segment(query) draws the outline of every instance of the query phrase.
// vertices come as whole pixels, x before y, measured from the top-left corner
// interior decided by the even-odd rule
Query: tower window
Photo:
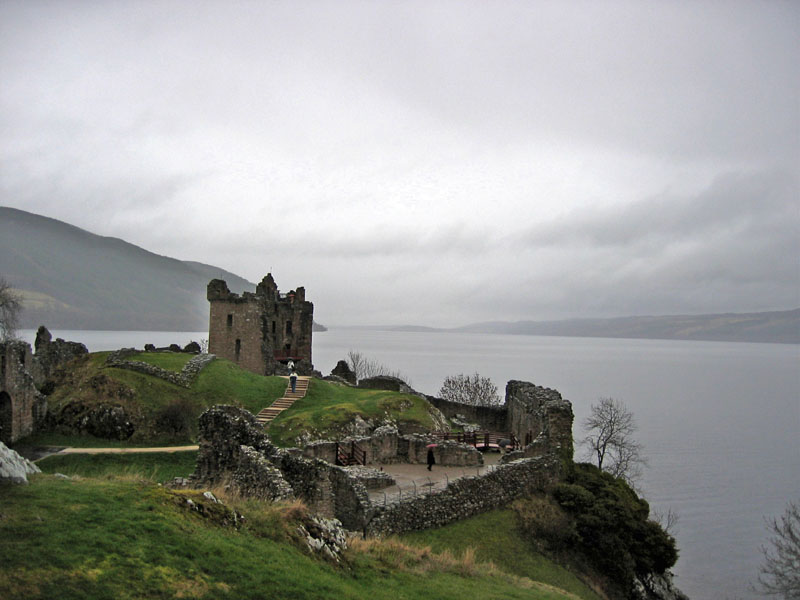
[[[287,321],[286,324],[286,334],[292,334],[292,323],[291,321]]]
[[[233,321],[233,314],[228,314],[227,317],[227,327],[232,327]]]
[[[235,344],[235,359],[238,363],[240,357],[241,347],[241,341],[240,339],[236,339]]]

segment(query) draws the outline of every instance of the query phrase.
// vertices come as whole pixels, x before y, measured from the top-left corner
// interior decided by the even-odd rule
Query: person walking
[[[434,455],[433,448],[428,448],[427,457],[427,470],[431,471],[432,467],[435,463],[435,459]]]
[[[298,377],[296,371],[293,370],[290,375],[289,377],[291,386],[291,393],[295,393],[296,389],[297,377]]]

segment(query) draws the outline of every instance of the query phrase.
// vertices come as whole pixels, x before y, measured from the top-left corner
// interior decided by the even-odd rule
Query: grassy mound
[[[386,599],[411,598],[444,599],[464,597],[552,600],[576,597],[530,579],[513,576],[476,561],[472,554],[459,558],[425,549],[412,549],[394,541],[357,543],[345,553],[343,565],[313,557],[295,533],[305,509],[297,505],[277,505],[226,498],[225,506],[211,504],[197,492],[175,492],[145,480],[129,477],[63,479],[44,474],[33,477],[30,486],[3,486],[3,514],[0,523],[0,597],[37,599],[164,598]]]
[[[359,389],[319,380],[313,380],[306,397],[296,402],[290,409],[280,414],[270,425],[268,432],[275,443],[282,445],[292,445],[297,437],[307,431],[313,438],[338,437],[344,433],[345,426],[357,417],[377,423],[390,418],[404,431],[430,431],[434,426],[430,411],[432,406],[425,400],[414,395],[378,390]]]

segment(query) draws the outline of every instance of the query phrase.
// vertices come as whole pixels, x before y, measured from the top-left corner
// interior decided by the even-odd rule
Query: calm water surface
[[[650,462],[640,487],[654,510],[666,512],[669,508],[679,515],[676,535],[681,555],[675,569],[678,585],[693,599],[750,599],[759,597],[749,589],[761,562],[760,546],[766,543],[764,516],[780,516],[788,500],[800,500],[800,346],[793,345],[466,334],[368,331],[349,329],[333,329],[314,335],[313,357],[316,368],[326,374],[352,349],[403,374],[418,391],[435,395],[446,375],[479,373],[492,379],[501,391],[508,380],[517,379],[556,389],[574,405],[576,439],[580,438],[580,424],[599,397],[610,396],[625,402],[634,413],[639,426],[638,437]],[[153,343],[158,346],[207,338],[207,333],[54,331],[54,336],[84,342],[92,352]],[[34,332],[24,332],[31,343]]]

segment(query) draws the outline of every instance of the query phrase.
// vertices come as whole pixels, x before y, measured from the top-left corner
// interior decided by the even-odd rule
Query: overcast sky
[[[157,253],[219,266],[257,282],[270,270],[283,292],[303,284],[322,324],[412,324],[454,326],[479,321],[788,309],[800,305],[800,3],[771,1],[577,2],[560,1],[169,2],[0,1],[0,204],[50,216],[102,235],[118,237]]]

